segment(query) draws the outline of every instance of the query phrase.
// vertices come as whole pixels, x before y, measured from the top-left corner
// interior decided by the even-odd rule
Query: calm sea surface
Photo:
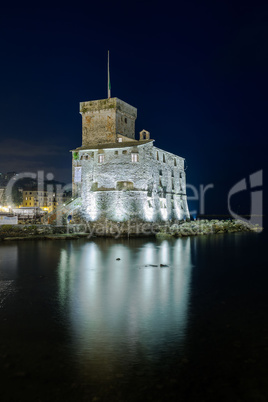
[[[2,242],[0,248],[0,401],[193,401],[268,402],[268,305],[267,240],[264,233],[241,233],[158,241],[154,239],[114,239]]]

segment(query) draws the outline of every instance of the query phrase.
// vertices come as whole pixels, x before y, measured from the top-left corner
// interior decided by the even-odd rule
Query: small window
[[[177,166],[177,162],[175,158],[174,161],[174,166]]]
[[[125,118],[125,123],[127,123],[127,118]]]
[[[163,173],[161,169],[159,170],[159,174],[161,177]]]
[[[174,190],[174,179],[172,177],[172,190]]]
[[[159,160],[159,154],[157,150],[156,154],[156,158],[158,162]]]
[[[75,167],[74,176],[74,183],[78,183],[81,182],[81,167]]]
[[[118,151],[115,151],[114,154],[117,155],[118,155]]]
[[[182,179],[182,173],[180,171],[180,179]]]
[[[25,200],[29,199],[27,198],[29,197],[25,197]]]
[[[120,136],[118,139],[118,142],[122,142],[122,138]]]
[[[172,169],[171,173],[171,177],[174,177],[174,171]]]
[[[163,163],[167,162],[166,161],[165,155],[163,153]]]
[[[98,157],[98,163],[104,163],[104,154],[99,154]]]
[[[133,153],[131,154],[132,160],[132,162],[138,162],[139,158],[137,153]]]
[[[123,152],[123,154],[127,154],[127,150],[123,150],[122,154]]]

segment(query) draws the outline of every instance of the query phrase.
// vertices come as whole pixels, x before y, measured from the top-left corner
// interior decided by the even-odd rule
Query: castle
[[[155,147],[154,140],[150,138],[150,133],[145,130],[141,130],[139,140],[135,140],[135,121],[137,117],[137,109],[118,98],[109,98],[105,99],[85,102],[80,102],[80,112],[82,116],[82,146],[72,150],[72,179],[73,197],[81,197],[81,213],[87,221],[95,221],[103,217],[116,222],[132,219],[141,219],[148,222],[172,220],[180,220],[189,218],[189,212],[187,203],[185,170],[183,158]]]

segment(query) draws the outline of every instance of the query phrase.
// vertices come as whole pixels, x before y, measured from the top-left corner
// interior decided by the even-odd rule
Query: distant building
[[[140,140],[135,140],[135,122],[137,115],[137,109],[117,98],[105,99],[80,103],[80,112],[82,116],[82,146],[72,150],[73,160],[72,164],[73,168],[72,183],[74,197],[81,197],[82,202],[81,211],[86,220],[93,221],[103,217],[116,221],[121,221],[133,218],[138,218],[148,221],[166,220],[173,219],[180,220],[189,218],[186,191],[186,178],[183,158],[174,154],[155,147],[154,140],[150,138],[150,133],[145,130],[140,131]]]
[[[41,208],[37,207],[22,207],[18,208],[13,208],[12,210],[13,214],[21,218],[36,218],[41,216],[45,213]]]
[[[39,191],[35,189],[26,189],[28,190],[23,190],[23,200],[22,207],[27,207],[25,208],[34,207],[38,207],[42,209],[44,211],[51,212],[66,201],[66,197],[64,194],[55,192],[45,191]]]

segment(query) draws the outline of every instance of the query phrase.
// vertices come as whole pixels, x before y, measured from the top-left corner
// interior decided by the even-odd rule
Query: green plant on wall
[[[79,158],[79,153],[78,152],[74,152],[73,154],[73,158],[74,160],[78,160]]]

